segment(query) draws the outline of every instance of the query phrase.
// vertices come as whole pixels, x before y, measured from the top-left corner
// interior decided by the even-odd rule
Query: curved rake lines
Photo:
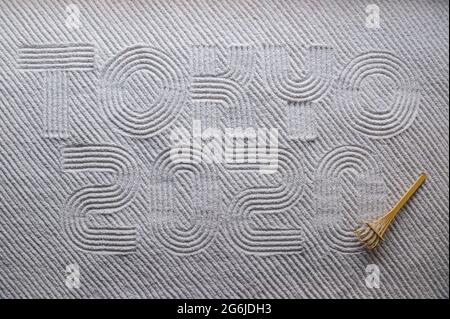
[[[388,138],[396,135],[407,129],[413,122],[417,115],[418,109],[418,104],[420,93],[414,78],[407,65],[391,52],[377,51],[362,54],[353,59],[345,68],[340,77],[337,95],[339,105],[343,105],[343,111],[347,124],[356,131],[371,138]],[[384,76],[396,84],[397,88],[397,93],[391,107],[386,109],[370,109],[361,107],[357,94],[364,80],[372,76]]]
[[[377,163],[368,150],[358,146],[341,146],[328,153],[322,160],[317,170],[315,188],[317,204],[317,226],[325,233],[323,237],[331,249],[344,253],[359,253],[363,251],[360,243],[355,239],[354,232],[355,225],[359,223],[361,218],[367,217],[369,212],[363,212],[368,204],[372,204],[384,189],[384,185]],[[353,202],[343,196],[343,192],[357,194],[359,198],[358,202]],[[353,179],[363,179],[364,183],[360,183],[356,185],[352,184]]]
[[[152,175],[154,179],[154,202],[153,207],[156,211],[156,217],[155,238],[170,252],[181,255],[194,254],[203,250],[211,244],[215,237],[219,227],[218,202],[219,194],[216,173],[213,167],[200,162],[202,153],[193,148],[190,153],[184,153],[175,159],[171,157],[171,150],[169,149],[160,153],[155,162]],[[191,182],[192,187],[188,187]]]
[[[325,46],[314,45],[309,48],[307,60],[305,64],[311,67],[309,71],[302,79],[293,79],[288,76],[289,56],[286,46],[276,45],[264,45],[263,49],[266,80],[275,95],[284,100],[290,102],[316,102],[326,95],[332,83],[333,67],[333,49]]]
[[[229,59],[228,70],[224,72],[224,74],[219,76],[232,79],[244,86],[248,84],[253,77],[255,70],[255,48],[251,46],[234,45],[229,47]]]
[[[219,46],[196,46],[192,48],[192,66],[193,80],[191,90],[191,96],[194,102],[201,103],[201,105],[215,104],[227,108],[226,112],[231,114],[231,125],[235,126],[239,126],[240,122],[245,121],[247,117],[252,118],[252,106],[249,98],[246,92],[246,88],[252,79],[255,72],[255,66],[256,60],[254,47],[250,46],[231,46],[226,49],[228,56],[226,69],[221,71],[218,67]]]
[[[0,110],[1,117],[4,121],[1,127],[3,131],[1,135],[4,140],[5,153],[14,156],[5,162],[0,161],[0,170],[3,176],[10,175],[9,180],[5,187],[9,192],[10,198],[17,203],[21,202],[24,212],[30,212],[25,215],[23,223],[28,228],[19,235],[16,228],[8,233],[16,237],[15,254],[11,254],[12,258],[18,260],[24,259],[23,264],[28,265],[33,268],[40,265],[46,270],[47,275],[38,275],[43,278],[52,273],[58,278],[61,274],[61,267],[57,258],[50,262],[44,252],[52,252],[52,256],[58,256],[53,252],[60,251],[68,252],[63,259],[68,260],[79,258],[77,252],[72,252],[66,241],[61,241],[58,234],[55,239],[50,241],[45,239],[38,224],[44,225],[44,229],[57,229],[61,221],[57,220],[55,214],[41,214],[48,211],[50,206],[52,212],[59,207],[59,203],[64,200],[62,194],[58,191],[59,183],[52,183],[55,177],[54,170],[48,167],[58,167],[58,162],[53,149],[46,143],[37,143],[36,137],[40,135],[39,125],[36,121],[39,117],[39,113],[35,108],[29,107],[9,108],[8,104],[0,103],[4,106]],[[8,92],[4,96],[22,101],[18,105],[36,105],[43,99],[38,95],[23,94],[20,89],[24,79],[12,77],[8,83],[16,85],[1,88],[3,92]],[[41,78],[34,74],[25,80],[31,85],[33,91],[38,91]],[[33,193],[42,187],[42,181],[47,181],[48,192],[45,193],[54,195],[43,197]],[[47,280],[34,282],[34,287],[43,286],[39,288],[49,292],[51,288],[47,286]],[[92,284],[94,279],[90,276],[86,276],[83,281],[88,285]],[[93,277],[100,275],[97,270],[91,269],[90,273]],[[38,218],[31,218],[31,212],[34,212]],[[19,147],[27,143],[30,147],[25,148]],[[36,296],[36,291],[32,290],[31,296]],[[21,256],[17,255],[17,251],[22,252]],[[45,161],[46,165],[37,165]],[[26,270],[24,268],[23,272],[25,277]],[[1,198],[1,202],[8,203]],[[32,237],[28,234],[37,234]],[[15,209],[11,207],[11,213]]]
[[[216,103],[224,106],[225,107],[239,107],[249,102],[244,90],[242,86],[233,80],[226,78],[219,78],[215,76],[203,76],[201,77],[194,77],[191,90],[192,98],[195,102],[205,102]]]
[[[232,45],[225,49],[228,56],[226,59],[226,65],[224,70],[219,70],[218,63],[218,58],[220,54],[220,49],[218,46],[206,45],[192,46],[192,71],[194,77],[214,76],[220,78],[225,78],[230,79],[241,85],[247,85],[253,77],[255,70],[256,57],[255,56],[256,51],[254,47],[249,45]]]
[[[172,58],[165,53],[157,49],[140,45],[127,48],[116,56],[104,69],[102,83],[102,99],[108,116],[114,125],[125,135],[144,138],[156,135],[168,127],[177,117],[185,102],[187,85],[184,69]],[[127,103],[123,92],[125,84],[132,75],[145,70],[154,77],[161,86],[160,94],[155,100],[151,107],[144,106],[145,110],[139,111]]]
[[[263,225],[274,224],[269,219],[279,217],[275,224],[282,225],[286,215],[292,215],[294,207],[301,197],[304,181],[302,162],[291,152],[285,149],[279,149],[279,157],[278,170],[282,178],[282,182],[278,185],[274,187],[255,187],[246,189],[237,195],[230,206],[229,227],[229,232],[228,237],[231,243],[238,249],[246,254],[267,255],[273,254],[296,253],[303,251],[303,241],[304,243],[303,231],[294,228],[284,227],[254,227],[259,224],[254,222],[255,218],[260,219],[259,226]]]
[[[134,251],[136,247],[136,228],[129,226],[107,226],[101,227],[88,225],[88,220],[91,215],[109,215],[117,213],[130,204],[137,190],[135,182],[138,177],[137,167],[132,157],[121,147],[107,145],[92,145],[84,146],[65,147],[62,154],[63,158],[63,168],[65,172],[105,172],[114,173],[115,181],[110,184],[87,186],[75,192],[68,200],[65,207],[64,228],[72,244],[78,249],[87,253],[110,254],[126,254]]]

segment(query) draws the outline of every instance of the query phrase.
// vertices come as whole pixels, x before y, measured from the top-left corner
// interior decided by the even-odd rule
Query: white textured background
[[[72,1],[80,7],[81,28],[73,30],[66,27],[68,1],[0,0],[0,297],[265,297],[286,298],[351,297],[448,298],[449,284],[449,169],[448,36],[449,18],[447,1],[145,1]],[[191,128],[192,119],[201,119],[204,125],[218,127],[244,125],[278,128],[284,155],[279,159],[289,166],[278,175],[262,176],[256,171],[242,171],[214,164],[210,174],[180,174],[177,181],[166,176],[160,160],[169,145],[171,126]],[[108,225],[126,224],[136,227],[137,235],[130,240],[132,249],[118,250],[122,254],[94,253],[77,249],[64,227],[74,218],[68,199],[80,189],[91,187],[101,195],[102,186],[112,181],[109,172],[72,173],[63,170],[64,152],[94,144],[119,146],[131,154],[132,169],[126,165],[122,182],[131,182],[132,193],[117,215],[94,217],[93,224]],[[147,137],[122,135],[110,114],[121,106],[108,101],[110,92],[121,88],[104,85],[109,63],[118,62],[118,55],[138,44],[148,46],[169,54],[176,65],[181,66],[185,93],[168,93],[181,100],[170,111],[154,108],[154,112],[167,111],[168,122],[149,122]],[[243,90],[251,103],[230,108],[194,101],[189,91],[195,81],[190,61],[196,46],[218,47],[216,70],[226,67],[228,47],[239,45],[254,47],[255,58],[250,68],[254,72]],[[302,112],[274,93],[267,81],[262,56],[265,45],[288,45],[290,76],[299,78],[313,66],[306,59],[310,45],[325,45],[335,53],[334,67],[327,75],[330,86],[324,97]],[[350,231],[364,218],[386,212],[422,170],[428,174],[428,180],[399,215],[380,247],[369,254],[356,245]],[[48,64],[38,70],[20,54],[32,55],[40,44],[83,44],[87,58],[64,73],[52,73]],[[272,237],[264,237],[263,242],[241,248],[236,225],[247,209],[253,213],[263,211],[274,215],[243,221],[251,228],[295,229],[286,244],[269,253],[267,249]],[[157,98],[162,85],[142,72],[131,77],[122,93],[135,108],[145,108]],[[400,101],[398,114],[382,119],[374,119],[369,129],[357,129],[363,111],[378,115],[405,96],[413,102]],[[375,64],[374,74],[354,88],[344,75],[352,75],[352,65],[366,62]],[[381,76],[386,60],[376,59],[387,54],[397,58],[408,81],[399,85],[389,72]],[[81,288],[72,291],[65,286],[65,266],[74,262],[81,267]],[[367,289],[364,283],[366,265],[374,263],[381,268],[381,289]],[[380,7],[381,29],[365,28],[366,6],[374,2]],[[291,183],[279,199],[272,201],[262,194],[284,183]],[[336,154],[343,154],[342,170],[332,179],[327,173],[326,157],[332,167],[338,162]],[[198,224],[201,230],[185,240],[182,233]],[[351,92],[358,96],[358,105],[346,95]],[[185,217],[174,221],[173,210]],[[245,202],[240,206],[235,204],[238,197]],[[200,61],[197,68],[208,67]]]

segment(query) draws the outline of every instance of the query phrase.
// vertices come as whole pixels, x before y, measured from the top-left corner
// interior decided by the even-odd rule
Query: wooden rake
[[[384,240],[383,237],[384,234],[400,210],[417,190],[424,182],[426,178],[426,174],[421,174],[418,178],[410,187],[399,200],[391,210],[384,215],[379,218],[372,221],[366,222],[354,231],[357,238],[363,243],[365,247],[369,249],[373,249],[379,244],[380,240]]]

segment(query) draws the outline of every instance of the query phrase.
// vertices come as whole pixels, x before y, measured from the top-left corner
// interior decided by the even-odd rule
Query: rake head
[[[386,231],[400,210],[423,183],[426,178],[426,174],[421,174],[419,177],[411,186],[390,211],[381,217],[375,220],[368,222],[366,222],[354,231],[356,237],[369,249],[373,249],[379,244],[380,240],[383,240],[383,236]]]
[[[369,222],[365,223],[358,228],[354,231],[355,235],[358,239],[358,240],[362,242],[366,248],[371,249],[373,249],[379,244],[380,240],[383,240],[382,235],[378,231],[377,232],[375,227],[380,227],[378,219],[377,221],[369,223]]]

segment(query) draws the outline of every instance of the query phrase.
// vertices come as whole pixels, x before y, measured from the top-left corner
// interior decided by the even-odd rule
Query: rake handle
[[[394,217],[398,212],[408,201],[411,197],[418,189],[424,182],[426,180],[426,176],[423,172],[417,179],[409,188],[389,212],[388,214],[391,215],[391,213]]]

